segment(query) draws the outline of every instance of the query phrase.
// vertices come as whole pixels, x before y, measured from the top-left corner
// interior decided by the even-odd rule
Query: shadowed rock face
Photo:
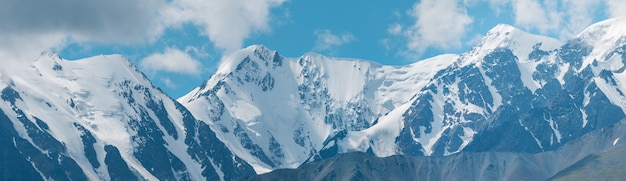
[[[569,179],[594,168],[616,169],[612,163],[621,153],[613,150],[622,145],[618,140],[626,132],[619,120],[626,119],[626,35],[622,35],[626,19],[603,22],[593,26],[565,44],[557,40],[529,34],[503,24],[491,30],[479,45],[461,55],[441,55],[404,66],[386,66],[366,61],[325,57],[317,54],[306,54],[299,58],[286,58],[262,46],[252,46],[236,53],[223,64],[212,78],[177,101],[156,87],[128,60],[118,55],[93,57],[75,61],[67,61],[54,54],[44,53],[35,61],[10,68],[0,67],[0,180],[138,180],[229,180],[282,168],[301,168],[294,170],[279,170],[273,173],[245,179],[299,180],[543,180],[551,177]],[[588,177],[603,172],[589,172]]]
[[[230,151],[217,137],[207,124],[193,117],[187,109],[157,88],[127,60],[120,56],[100,56],[74,61],[67,61],[54,54],[44,53],[34,62],[16,68],[20,73],[2,74],[0,84],[0,180],[185,180],[229,180],[245,175],[255,174],[253,168]],[[36,86],[30,86],[29,82],[36,82]]]
[[[295,168],[302,164],[318,161],[346,152],[367,152],[379,157],[395,155],[426,156],[444,156],[464,152],[520,152],[532,154],[556,150],[588,133],[614,124],[626,118],[626,75],[624,71],[626,38],[618,38],[622,33],[614,35],[601,32],[620,30],[621,23],[608,21],[591,27],[567,42],[530,34],[510,26],[500,25],[489,31],[479,44],[461,55],[442,55],[404,66],[391,67],[366,61],[326,57],[315,54],[307,54],[297,58],[282,57],[277,52],[262,46],[252,46],[233,54],[212,78],[179,100],[199,120],[207,121],[218,138],[259,173],[282,168]]]
[[[605,152],[600,152],[592,154],[561,171],[548,180],[566,180],[570,181],[577,180],[621,180],[626,178],[626,147],[622,146],[622,147],[611,149]]]
[[[417,157],[405,156],[394,156],[383,158],[379,158],[370,154],[358,152],[342,154],[325,160],[304,165],[296,169],[283,169],[274,171],[267,174],[247,177],[241,180],[544,180],[548,179],[559,180],[613,180],[624,177],[626,146],[617,139],[626,136],[626,125],[622,122],[604,129],[595,131],[571,142],[556,151],[544,152],[535,154],[504,152],[482,152],[478,153],[464,152],[448,156]]]

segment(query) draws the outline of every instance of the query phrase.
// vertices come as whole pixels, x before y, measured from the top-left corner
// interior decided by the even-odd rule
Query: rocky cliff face
[[[595,180],[601,179],[615,180],[623,177],[623,161],[626,145],[619,139],[626,136],[626,122],[621,121],[613,126],[591,132],[582,136],[563,145],[558,150],[535,153],[503,152],[462,152],[447,156],[416,156],[398,155],[382,158],[367,153],[357,152],[341,154],[318,162],[309,163],[295,169],[281,169],[261,175],[244,177],[239,180],[383,180]]]
[[[168,180],[182,179],[187,180],[214,180],[224,179],[228,180],[244,175],[254,174],[252,167],[235,155],[219,140],[207,124],[197,121],[187,109],[154,86],[126,59],[118,55],[94,57],[75,61],[66,61],[52,53],[44,53],[35,62],[26,62],[11,69],[3,70],[1,87],[2,93],[0,104],[0,121],[3,129],[1,138],[2,166],[2,180],[131,180],[155,179]]]
[[[564,43],[554,39],[530,34],[508,25],[499,25],[490,30],[479,44],[466,53],[459,55],[442,55],[405,66],[393,67],[360,60],[330,58],[315,54],[308,54],[298,58],[286,58],[262,46],[251,46],[232,56],[209,81],[178,100],[198,118],[207,122],[226,144],[245,160],[252,164],[259,173],[278,168],[294,168],[301,164],[352,151],[368,152],[380,157],[395,155],[430,156],[443,156],[463,152],[515,152],[536,153],[556,150],[563,145],[592,131],[612,125],[625,117],[623,73],[625,40],[623,33],[617,30],[625,21],[621,19],[612,19],[593,25],[572,39]]]
[[[154,85],[126,59],[118,55],[100,56],[70,62],[50,53],[43,53],[39,60],[0,67],[0,122],[3,166],[1,170],[6,179],[90,179],[94,180],[141,179],[228,180],[283,168],[294,168],[313,162],[329,164],[319,176],[325,178],[361,178],[386,167],[426,174],[430,180],[454,172],[449,178],[517,178],[517,171],[501,172],[512,167],[530,170],[548,170],[540,178],[552,176],[562,168],[531,158],[564,159],[560,155],[568,155],[565,146],[579,142],[589,134],[611,129],[625,117],[626,103],[626,66],[626,37],[621,28],[626,26],[626,19],[612,19],[595,24],[565,43],[550,38],[530,34],[507,25],[499,25],[489,31],[481,42],[469,51],[460,55],[441,55],[404,66],[387,66],[363,60],[333,58],[311,53],[295,58],[284,57],[275,51],[256,44],[231,55],[210,79],[183,97],[173,100]],[[385,161],[363,154],[350,154],[345,158],[336,155],[357,151],[380,157],[399,155],[418,157],[394,157],[401,160]],[[358,168],[331,162],[345,160],[373,160]],[[576,152],[579,159],[600,149]],[[426,171],[419,169],[432,164],[439,170]],[[526,160],[538,166],[527,166],[519,160]],[[459,170],[466,167],[475,168],[464,172]],[[401,159],[416,159],[404,164]]]

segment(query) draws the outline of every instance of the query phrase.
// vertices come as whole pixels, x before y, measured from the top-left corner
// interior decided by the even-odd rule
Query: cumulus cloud
[[[407,27],[397,24],[390,27],[388,31],[394,35],[399,35],[404,37],[408,40],[407,47],[410,53],[422,54],[428,48],[432,47],[444,49],[447,49],[461,46],[461,40],[467,32],[469,25],[473,22],[473,18],[468,15],[464,6],[462,6],[462,1],[456,0],[424,0],[415,4],[408,14],[415,20],[413,25]]]
[[[578,33],[591,24],[598,13],[607,9],[599,9],[604,1],[590,0],[560,0],[556,1],[544,0],[508,0],[513,9],[513,15],[516,25],[528,30],[537,30],[543,34],[555,34],[559,36],[558,38],[565,40],[570,38],[574,35]],[[626,6],[625,1],[605,0],[609,4],[608,9],[619,9],[614,12],[608,11],[616,16],[620,13],[624,12],[623,10]],[[624,4],[620,8],[619,4]],[[502,5],[501,1],[499,4]]]
[[[164,3],[159,0],[118,0],[96,1],[74,0],[50,0],[40,1],[4,0],[0,2],[0,33],[17,35],[26,34],[43,34],[53,32],[58,32],[63,33],[77,40],[110,42],[121,43],[127,43],[140,40],[145,37],[145,33],[149,30],[150,26],[157,13]]]
[[[525,30],[551,36],[556,36],[563,40],[567,40],[587,27],[605,12],[608,17],[621,17],[626,16],[626,1],[620,0],[532,0],[424,0],[416,2],[410,10],[408,15],[416,21],[410,25],[395,23],[388,28],[388,33],[404,38],[408,43],[404,46],[408,51],[399,51],[403,55],[409,55],[409,57],[420,56],[427,48],[448,49],[462,45],[461,41],[478,35],[468,35],[467,32],[474,23],[474,17],[467,13],[467,9],[486,4],[490,7],[494,16],[508,16],[513,18],[513,25]],[[389,38],[382,40],[383,47],[389,48],[391,44]]]
[[[167,48],[162,52],[155,53],[146,57],[141,61],[140,66],[154,72],[161,71],[178,73],[183,74],[191,74],[196,75],[201,73],[201,63],[196,60],[190,55],[186,52],[178,49],[172,48]]]
[[[150,42],[159,39],[166,29],[190,23],[198,26],[203,34],[221,50],[230,51],[240,48],[244,39],[257,32],[269,32],[270,13],[271,9],[280,5],[286,0],[128,0],[87,1],[83,0],[47,0],[43,1],[3,0],[0,3],[0,42],[0,52],[8,57],[29,56],[37,55],[42,51],[56,48],[61,49],[69,43],[97,43],[121,45],[133,45]]]
[[[593,22],[594,13],[596,13],[597,8],[601,5],[601,1],[593,0],[563,0],[563,4],[565,11],[565,21],[560,33],[561,39],[569,38],[583,30]]]
[[[0,47],[0,54],[8,60],[34,60],[41,51],[62,49],[69,42],[91,42],[125,44],[130,44],[147,40],[146,32],[150,31],[150,26],[159,10],[165,3],[160,0],[118,0],[96,1],[74,0],[48,0],[42,1],[2,0],[0,4]]]
[[[320,51],[332,51],[338,47],[356,40],[356,39],[352,33],[333,34],[330,30],[326,29],[319,29],[314,32],[314,33],[316,37],[315,46],[314,44],[313,50]]]
[[[3,66],[6,65],[7,61],[18,62],[25,60],[33,61],[39,56],[41,52],[45,50],[49,50],[58,49],[66,40],[65,34],[59,33],[46,33],[25,35],[17,34],[2,34],[0,31],[0,60],[2,60]]]
[[[177,86],[171,79],[167,78],[162,78],[161,81],[166,87],[174,89],[178,87]]]
[[[489,3],[493,11],[495,12],[496,16],[499,15],[503,12],[503,7],[511,1],[512,0],[487,0]]]
[[[159,0],[120,0],[98,1],[70,0],[56,0],[38,1],[34,3],[30,1],[14,0],[6,0],[0,2],[0,31],[6,34],[40,34],[54,32],[58,32],[63,33],[77,40],[122,43],[129,43],[143,39],[155,17],[157,12],[163,5]]]
[[[537,0],[518,0],[513,2],[513,7],[515,19],[515,24],[524,28],[529,29],[533,28],[538,30],[543,33],[556,30],[560,27],[561,21],[561,13],[558,11],[556,5],[559,3],[556,1],[544,1],[544,3]]]
[[[177,27],[187,23],[193,24],[199,27],[204,35],[209,37],[208,38],[213,42],[215,46],[227,53],[241,48],[244,40],[254,33],[259,32],[265,32],[269,31],[270,13],[272,8],[280,6],[286,0],[172,0],[160,17],[161,23],[155,30],[154,34],[160,34],[165,29],[169,27]]]
[[[606,0],[606,4],[608,8],[608,12],[610,17],[626,17],[626,1],[622,0]]]

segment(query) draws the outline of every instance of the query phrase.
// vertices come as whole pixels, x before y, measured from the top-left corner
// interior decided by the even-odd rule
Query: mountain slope
[[[304,162],[320,155],[320,151],[332,136],[348,130],[362,130],[374,124],[376,118],[403,104],[413,96],[412,91],[424,85],[426,80],[438,70],[449,65],[458,55],[444,55],[403,67],[384,66],[371,62],[356,60],[331,58],[316,54],[308,54],[296,59],[282,57],[277,53],[261,46],[251,46],[234,55],[224,63],[213,77],[204,84],[178,100],[184,105],[199,119],[207,122],[224,142],[236,153],[254,166],[259,174],[277,168],[295,168]],[[417,69],[413,67],[423,67],[429,69]]]
[[[368,152],[380,157],[395,155],[440,156],[464,152],[486,152],[495,151],[535,153],[553,150],[592,131],[610,126],[625,118],[624,75],[624,34],[618,30],[624,19],[612,19],[593,25],[566,43],[547,37],[530,34],[508,25],[499,25],[490,30],[479,44],[466,53],[459,55],[441,55],[406,66],[392,67],[361,60],[330,58],[315,54],[307,54],[298,58],[286,58],[262,46],[251,46],[231,56],[207,82],[178,100],[199,119],[207,123],[230,149],[253,166],[259,174],[278,168],[294,168],[302,164],[331,157],[338,154],[355,151]]]
[[[596,130],[566,144],[557,150],[533,154],[527,153],[499,152],[483,152],[479,153],[463,152],[447,156],[414,156],[398,155],[382,158],[365,153],[358,152],[341,154],[331,158],[304,165],[296,169],[281,169],[265,174],[245,177],[240,180],[379,180],[545,180],[552,177],[556,177],[565,180],[598,180],[598,178],[619,178],[620,168],[624,165],[619,162],[626,145],[618,140],[626,135],[626,128],[625,121],[619,123],[606,129]],[[611,168],[611,170],[597,169],[599,168]],[[594,173],[593,175],[584,173]]]
[[[364,178],[374,165],[425,174],[434,179],[446,176],[457,178],[523,178],[516,174],[526,170],[541,172],[540,178],[547,178],[591,153],[608,149],[609,142],[619,143],[617,137],[606,136],[606,130],[616,130],[611,136],[624,134],[619,122],[626,118],[626,35],[622,30],[626,19],[611,19],[593,25],[565,43],[546,37],[533,35],[507,25],[499,25],[490,30],[478,45],[462,55],[441,55],[404,66],[386,66],[364,60],[333,58],[311,53],[295,58],[287,58],[262,46],[251,46],[231,55],[208,81],[177,100],[173,100],[155,86],[126,59],[118,55],[100,56],[70,62],[50,53],[44,53],[34,62],[7,63],[0,68],[0,160],[1,179],[56,180],[228,180],[282,168],[297,168],[304,164],[329,163],[315,176],[326,177],[336,168],[336,176]],[[371,156],[383,157],[402,155],[394,161],[380,160]],[[499,169],[512,168],[523,170],[503,173]],[[350,154],[343,158],[341,154],[356,151],[370,154]],[[429,172],[424,165],[436,165]],[[345,164],[357,160],[354,166]],[[462,171],[467,166],[475,170]]]
[[[3,129],[2,148],[2,160],[6,160],[0,175],[31,180],[101,180],[154,179],[171,180],[175,179],[196,180],[232,179],[247,174],[254,174],[252,168],[239,158],[231,153],[217,138],[207,125],[196,120],[182,105],[170,98],[155,86],[126,59],[118,55],[100,56],[74,61],[66,61],[52,53],[43,53],[36,61],[19,63],[2,69],[1,79],[2,99],[0,103],[0,121]],[[13,164],[20,167],[20,173],[14,173]]]
[[[618,148],[612,149],[605,152],[599,152],[588,156],[565,169],[549,179],[551,180],[618,180],[623,179],[626,175],[623,170],[626,166],[624,160],[626,151],[626,147],[623,146]]]

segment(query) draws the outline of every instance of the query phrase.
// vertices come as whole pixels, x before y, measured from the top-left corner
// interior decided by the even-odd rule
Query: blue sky
[[[99,1],[67,0],[49,0],[36,3],[20,0],[2,0],[0,5],[0,58],[6,62],[11,60],[24,61],[36,58],[42,50],[50,50],[59,53],[63,58],[71,60],[103,54],[123,54],[134,63],[158,86],[175,98],[180,97],[209,78],[223,57],[234,51],[252,44],[262,44],[288,57],[297,57],[307,52],[318,52],[328,56],[365,59],[391,65],[403,65],[443,53],[463,53],[476,44],[487,31],[498,24],[510,24],[530,32],[566,40],[589,25],[604,19],[626,15],[626,1],[620,0],[426,0],[419,1],[411,0],[390,1],[324,0],[313,1],[299,0],[121,0]]]

